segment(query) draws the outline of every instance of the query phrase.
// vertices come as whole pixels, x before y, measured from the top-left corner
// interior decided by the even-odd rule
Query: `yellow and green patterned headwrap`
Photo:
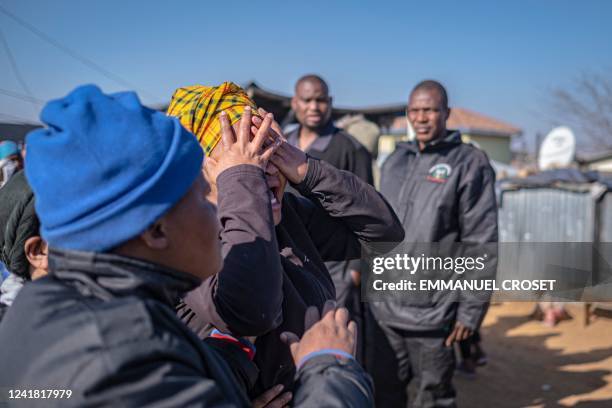
[[[218,86],[212,87],[198,85],[179,88],[174,92],[166,115],[177,117],[183,126],[195,135],[207,156],[215,147],[221,138],[221,127],[219,121],[219,115],[223,110],[227,113],[231,126],[241,118],[246,106],[251,106],[253,114],[258,116],[256,106],[241,87],[231,82],[225,82]]]

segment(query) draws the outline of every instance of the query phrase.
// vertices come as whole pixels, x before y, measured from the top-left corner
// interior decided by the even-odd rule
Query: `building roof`
[[[594,152],[583,152],[576,155],[576,161],[581,164],[588,164],[595,163],[600,161],[612,159],[612,150],[604,150],[606,151]]]
[[[455,107],[451,109],[451,113],[449,118],[447,121],[447,127],[454,129],[460,129],[468,132],[471,130],[492,132],[502,134],[513,135],[521,133],[521,129],[504,122],[464,108]]]
[[[495,136],[509,137],[521,133],[521,129],[501,121],[467,109],[458,107],[453,107],[449,118],[447,121],[447,128],[459,130],[464,133],[483,134]],[[398,131],[405,132],[406,126],[406,118],[403,116],[395,119],[391,127],[391,131]]]
[[[41,125],[29,124],[5,123],[0,123],[0,141],[5,140],[11,140],[16,142],[23,141],[27,133],[37,128],[41,128]]]

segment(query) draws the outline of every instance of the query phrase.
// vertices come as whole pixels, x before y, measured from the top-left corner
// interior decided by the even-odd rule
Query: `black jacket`
[[[351,135],[338,128],[330,121],[320,134],[305,152],[310,156],[328,163],[340,170],[349,171],[373,186],[372,158],[367,149]],[[360,260],[336,262],[326,262],[326,266],[332,278],[336,291],[336,298],[340,305],[345,305],[350,295],[353,284],[352,278],[349,272],[353,270],[361,271]],[[288,142],[299,148],[299,135],[301,127],[299,126],[287,135]]]
[[[176,317],[173,308],[179,294],[194,288],[199,281],[189,275],[133,259],[107,254],[52,251],[50,257],[51,274],[26,285],[0,324],[0,385],[3,400],[18,403],[25,400],[8,400],[7,389],[32,390],[72,390],[71,398],[60,399],[27,399],[28,406],[48,406],[195,407],[243,407],[251,406],[245,392],[253,383],[258,371],[243,351],[229,343],[209,338],[203,342]],[[295,398],[303,406],[340,406],[341,402],[350,401],[356,406],[372,406],[372,391],[370,381],[357,364],[351,361],[341,361],[331,356],[320,356],[308,361],[298,374]]]
[[[389,205],[374,188],[349,172],[338,170],[324,162],[310,158],[308,172],[302,183],[294,186],[303,197],[285,193],[282,205],[282,220],[274,232],[268,219],[272,215],[262,210],[269,201],[263,172],[255,168],[241,170],[241,176],[225,172],[218,179],[219,216],[223,225],[222,239],[225,253],[223,270],[186,296],[185,302],[178,310],[179,315],[200,337],[205,337],[212,326],[240,335],[257,335],[255,361],[262,372],[256,388],[256,394],[281,382],[289,387],[293,381],[295,369],[290,353],[279,337],[283,331],[291,331],[301,336],[303,332],[305,309],[312,304],[321,309],[326,300],[335,300],[334,286],[323,262],[360,258],[362,244],[380,241],[402,241],[403,229]],[[243,234],[239,248],[226,234],[238,228]],[[230,211],[243,221],[228,225],[224,220],[224,214]]]
[[[364,146],[352,136],[341,129],[334,126],[332,122],[329,122],[320,135],[307,149],[306,153],[315,158],[326,161],[341,170],[349,171],[370,184],[373,184],[372,165],[372,159],[370,154]],[[299,137],[300,127],[298,127],[286,135],[289,143],[299,148]]]
[[[450,243],[455,242],[479,244],[498,242],[497,209],[494,187],[495,174],[485,153],[472,145],[462,143],[459,132],[449,132],[447,137],[429,144],[420,152],[416,142],[399,143],[395,151],[387,158],[382,167],[380,192],[389,200],[405,229],[405,243]],[[473,329],[478,327],[487,310],[487,303],[469,301],[456,303],[438,293],[436,299],[425,305],[405,303],[377,302],[372,305],[376,317],[391,326],[407,330],[432,330],[447,329],[456,319]],[[496,251],[490,259],[488,267],[495,267]]]

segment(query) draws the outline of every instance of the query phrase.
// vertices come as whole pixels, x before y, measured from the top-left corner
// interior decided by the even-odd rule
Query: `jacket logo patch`
[[[442,183],[446,182],[451,175],[452,169],[450,165],[443,163],[439,163],[441,164],[437,164],[430,168],[427,178],[427,180],[435,182]]]

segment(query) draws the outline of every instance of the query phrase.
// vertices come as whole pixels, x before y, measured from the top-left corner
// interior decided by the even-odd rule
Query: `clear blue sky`
[[[226,80],[243,83],[253,79],[266,88],[290,94],[295,80],[304,73],[317,72],[329,81],[336,105],[357,107],[406,101],[411,86],[423,78],[437,78],[447,86],[451,105],[464,107],[501,119],[524,129],[528,139],[538,132],[546,133],[553,123],[540,113],[546,110],[544,94],[552,87],[565,86],[584,70],[612,72],[612,1],[572,1],[550,0],[526,1],[443,1],[425,2],[403,1],[156,1],[0,0],[0,5],[62,44],[132,83],[154,97],[141,97],[145,103],[166,102],[176,87],[195,83],[214,84]],[[24,80],[35,98],[45,100],[63,95],[79,84],[94,82],[107,91],[126,89],[45,42],[0,12],[0,25]],[[30,103],[0,94],[0,121],[15,118],[36,120],[35,109]],[[0,89],[25,94],[0,43]]]

